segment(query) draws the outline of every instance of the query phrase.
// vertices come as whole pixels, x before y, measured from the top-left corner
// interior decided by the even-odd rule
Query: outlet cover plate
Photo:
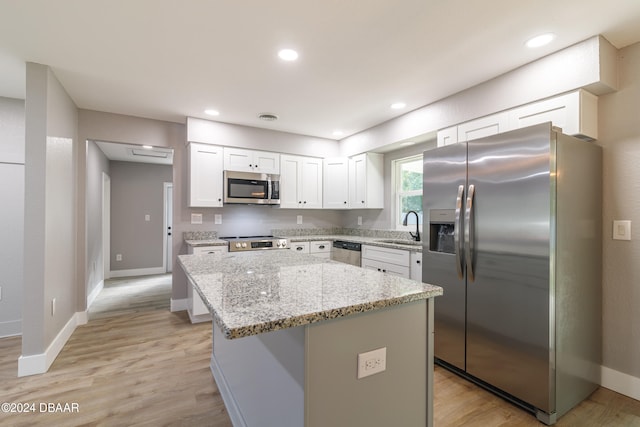
[[[631,240],[631,220],[613,220],[613,240]]]
[[[358,354],[358,367],[357,378],[359,379],[382,372],[386,370],[386,347],[385,347],[363,353]]]

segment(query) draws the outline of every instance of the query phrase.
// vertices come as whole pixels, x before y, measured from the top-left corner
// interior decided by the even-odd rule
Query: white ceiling
[[[208,118],[202,111],[211,107],[221,112],[215,120],[335,139],[340,139],[477,84],[599,33],[619,48],[640,41],[640,0],[538,0],[534,1],[492,0],[269,0],[134,0],[0,0],[0,96],[25,98],[25,61],[49,65],[79,108],[89,109],[184,123],[187,116]],[[550,30],[558,36],[553,43],[536,51],[522,46],[527,38]],[[285,46],[299,50],[300,58],[292,64],[279,61],[277,51]],[[264,122],[255,117],[265,111],[281,117],[275,122]],[[391,102],[405,101],[406,109],[390,110]],[[332,134],[336,128],[346,132],[341,138]]]
[[[109,160],[167,165],[173,165],[173,149],[168,148],[134,145],[101,141],[94,141]]]

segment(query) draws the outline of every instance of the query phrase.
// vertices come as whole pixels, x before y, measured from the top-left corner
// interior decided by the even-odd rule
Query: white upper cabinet
[[[189,143],[189,155],[188,159],[189,171],[189,207],[222,207],[223,203],[223,147],[205,144],[195,143]]]
[[[519,107],[509,111],[510,129],[516,129],[550,121],[553,125],[562,129],[563,133],[590,140],[597,140],[597,107],[598,97],[584,90],[578,90],[567,94]]]
[[[278,153],[243,149],[228,147],[224,147],[224,170],[273,174],[280,174],[280,154]]]
[[[453,143],[467,141],[545,122],[551,122],[553,126],[561,128],[563,133],[588,140],[597,140],[597,97],[582,89],[572,92],[529,104],[467,122],[448,128],[440,130],[437,135],[437,147]]]
[[[457,142],[461,142],[468,141],[485,137],[508,131],[509,129],[509,114],[506,112],[501,112],[490,116],[484,117],[461,124],[457,126]]]
[[[314,209],[322,208],[323,164],[322,159],[309,157],[286,155],[282,154],[280,158],[280,188],[281,208]]]
[[[437,147],[439,147],[447,145],[454,144],[458,142],[458,131],[457,126],[452,126],[452,127],[441,130],[437,132]]]
[[[347,185],[349,177],[349,162],[347,158],[325,158],[323,162],[323,207],[327,209],[347,209],[349,206],[349,186]]]
[[[384,208],[384,192],[383,188],[384,178],[384,155],[377,153],[363,153],[349,159],[349,207],[353,209],[364,208]]]

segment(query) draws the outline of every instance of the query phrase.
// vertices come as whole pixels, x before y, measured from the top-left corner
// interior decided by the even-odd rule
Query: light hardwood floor
[[[232,425],[209,369],[211,345],[211,327],[210,323],[190,324],[186,312],[169,313],[170,277],[156,276],[137,281],[117,280],[107,285],[92,307],[89,324],[78,327],[47,373],[30,377],[16,378],[21,341],[19,337],[0,339],[0,402],[29,403],[77,403],[80,412],[65,414],[38,413],[26,414],[9,414],[0,412],[0,426],[204,426],[227,427]],[[435,372],[434,423],[436,427],[480,426],[484,427],[543,426],[532,415],[456,376],[438,367]],[[586,401],[558,421],[557,427],[640,426],[640,402],[601,388]]]

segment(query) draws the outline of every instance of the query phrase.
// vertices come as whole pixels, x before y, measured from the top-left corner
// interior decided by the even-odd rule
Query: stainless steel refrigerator
[[[550,424],[594,391],[599,385],[601,354],[601,191],[601,149],[597,145],[562,134],[547,123],[472,141],[438,148],[424,152],[424,179],[423,196],[425,224],[422,281],[442,286],[445,293],[435,301],[435,354],[437,363],[507,398],[534,413],[543,423]]]

